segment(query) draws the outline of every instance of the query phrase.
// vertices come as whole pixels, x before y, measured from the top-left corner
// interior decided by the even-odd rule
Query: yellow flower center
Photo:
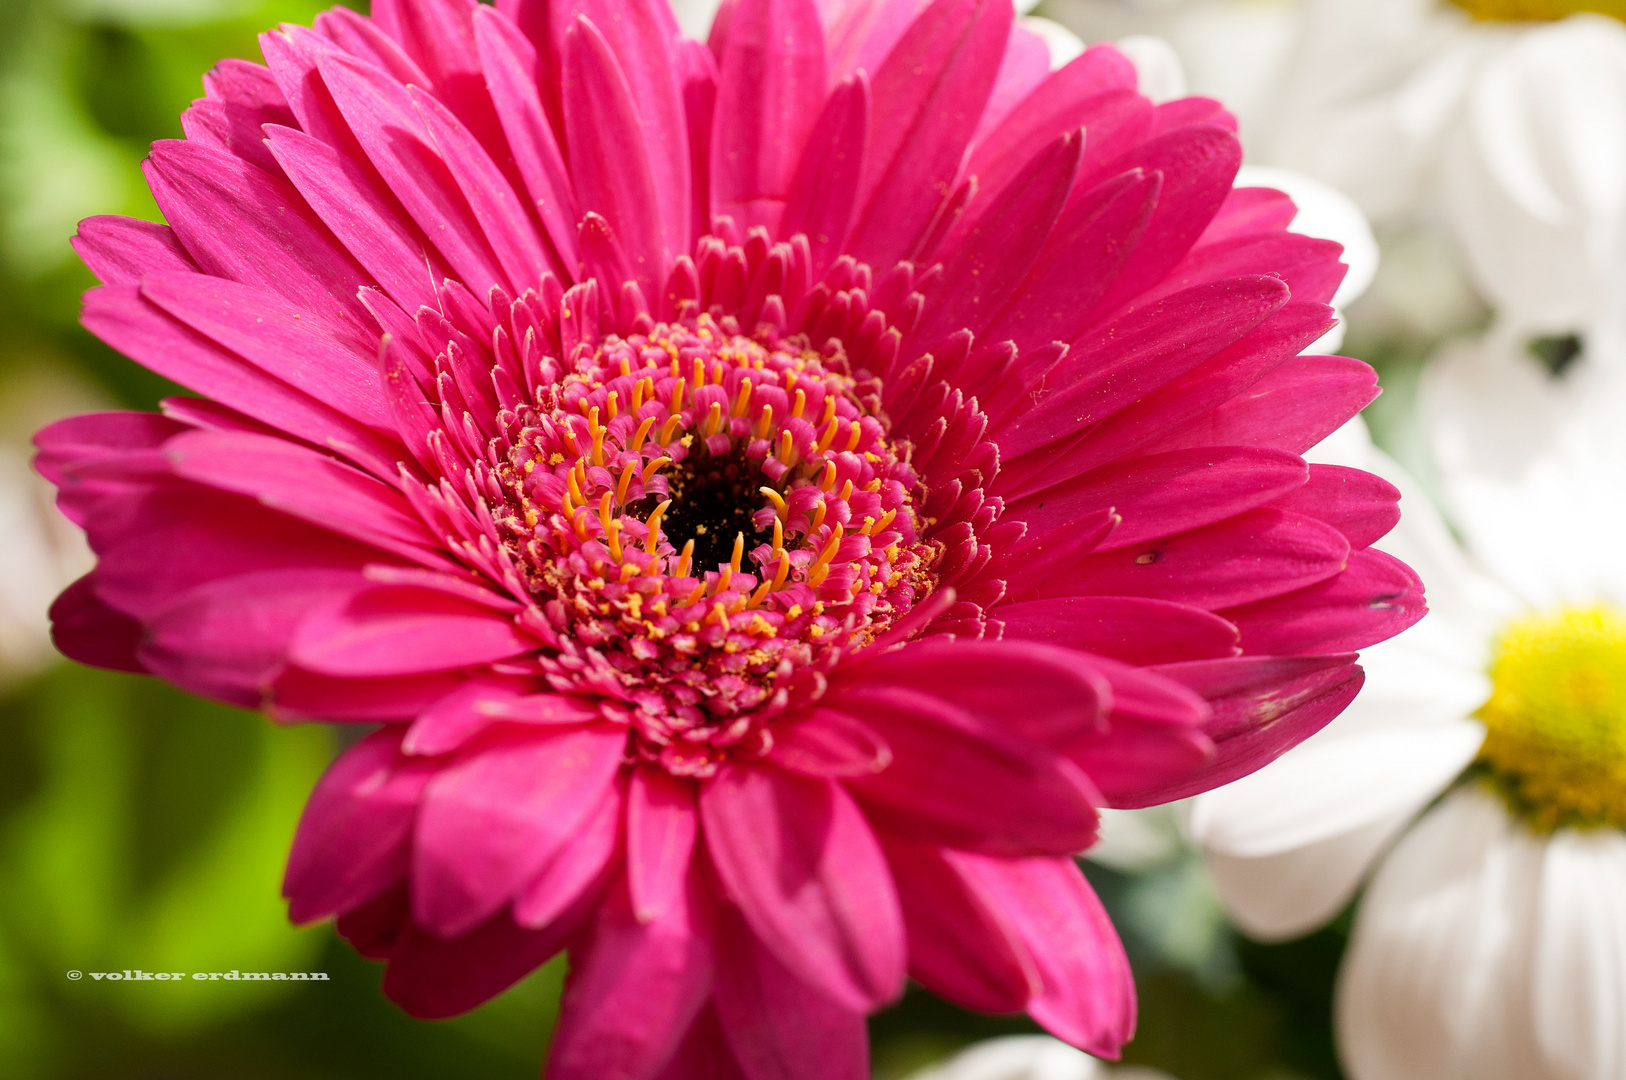
[[[1476,19],[1502,21],[1554,21],[1579,12],[1594,12],[1626,20],[1626,0],[1450,0],[1457,6],[1466,10]]]
[[[1480,712],[1488,733],[1478,759],[1508,799],[1537,828],[1550,829],[1565,825],[1626,827],[1626,617],[1609,607],[1595,606],[1526,617],[1510,624],[1498,640],[1492,668],[1493,694]]]

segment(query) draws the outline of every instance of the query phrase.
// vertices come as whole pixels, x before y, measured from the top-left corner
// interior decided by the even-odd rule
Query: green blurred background
[[[325,927],[292,929],[277,893],[283,857],[303,800],[336,746],[320,728],[277,729],[258,717],[195,701],[154,682],[52,661],[39,640],[39,611],[13,603],[0,643],[0,1078],[534,1077],[545,1052],[563,971],[557,962],[469,1016],[436,1024],[413,1022],[379,995],[379,968],[358,958]],[[255,34],[281,21],[308,23],[321,6],[302,0],[0,0],[0,451],[21,463],[30,430],[64,413],[108,406],[151,408],[169,387],[95,341],[76,324],[80,294],[95,283],[67,246],[79,218],[106,212],[158,218],[138,168],[151,140],[181,136],[178,114],[201,92],[200,75],[219,57],[259,58]],[[1128,943],[1140,981],[1142,1025],[1126,1057],[1188,1080],[1335,1080],[1328,1015],[1345,923],[1288,946],[1263,947],[1240,940],[1219,915],[1199,865],[1172,840],[1134,873],[1088,866]],[[899,1077],[976,1037],[1036,1029],[1021,1020],[969,1016],[912,989],[900,1005],[873,1020],[877,1077]],[[327,971],[328,982],[279,984],[71,981],[65,973],[130,969]],[[9,573],[37,591],[83,556],[60,529],[29,564],[8,539]]]

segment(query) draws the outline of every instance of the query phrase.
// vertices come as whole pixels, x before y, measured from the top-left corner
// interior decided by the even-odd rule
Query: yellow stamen
[[[605,430],[599,422],[599,408],[595,406],[590,409],[588,416],[589,430],[592,447],[592,458],[594,466],[600,466],[604,465],[603,452],[603,442]]]
[[[742,380],[741,387],[734,404],[731,416],[738,417],[744,417],[749,407],[753,389],[751,380],[747,378]]]
[[[861,439],[862,428],[859,421],[852,421],[849,425],[849,437],[845,450],[850,453],[857,448]]]
[[[626,504],[631,481],[638,471],[636,461],[629,461],[624,467],[618,482],[616,492],[616,502],[622,505]]]
[[[686,380],[680,377],[674,385],[669,405],[669,412],[675,417],[683,408],[686,387]]]
[[[806,406],[806,396],[805,391],[798,389],[795,393],[791,411],[792,418],[800,418]]]
[[[827,493],[833,488],[837,475],[836,464],[832,461],[827,461],[817,483],[818,488]]]
[[[685,542],[681,552],[676,570],[675,576],[680,578],[689,576],[695,545],[695,540],[691,538]]]
[[[645,541],[645,552],[651,555],[656,554],[660,536],[660,528],[662,517],[671,504],[671,500],[667,500],[660,503],[650,515],[646,523],[648,531]]]
[[[649,416],[642,421],[636,430],[627,448],[635,453],[639,451],[653,427],[655,423],[655,416]]]
[[[618,398],[618,391],[610,391],[607,397],[607,403],[608,419],[614,420],[619,415]],[[626,370],[623,370],[622,375],[628,374]],[[623,364],[625,367],[625,360]]]
[[[780,523],[788,519],[788,508],[784,499],[777,491],[770,487],[763,486],[759,488],[759,493],[766,497],[774,507],[777,516],[775,524],[777,529]]]
[[[771,403],[766,403],[758,420],[754,434],[755,438],[764,439],[772,425],[773,417],[773,407]]]

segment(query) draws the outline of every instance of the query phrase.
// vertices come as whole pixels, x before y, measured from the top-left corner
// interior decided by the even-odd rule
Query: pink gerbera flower
[[[1099,46],[1057,72],[1004,0],[741,0],[724,8],[708,45],[682,40],[661,0],[376,0],[372,20],[341,9],[263,37],[267,66],[225,61],[184,120],[188,140],[155,144],[147,174],[169,226],[105,217],[83,224],[77,248],[105,284],[86,297],[85,325],[113,346],[198,393],[149,414],[79,416],[40,433],[40,463],[100,558],[53,612],[62,651],[280,717],[380,724],[336,761],[306,808],[286,877],[294,920],[326,919],[387,969],[385,991],[417,1016],[448,1016],[490,997],[563,948],[572,960],[550,1077],[859,1077],[867,1074],[864,1016],[899,996],[906,974],[966,1007],[1029,1014],[1075,1046],[1112,1056],[1133,1031],[1133,982],[1117,939],[1070,855],[1092,843],[1099,805],[1132,806],[1188,795],[1253,770],[1328,721],[1361,684],[1351,651],[1396,633],[1423,611],[1412,572],[1367,546],[1396,521],[1395,489],[1362,471],[1307,466],[1299,455],[1374,397],[1374,376],[1358,361],[1297,355],[1329,327],[1338,248],[1283,231],[1294,209],[1278,192],[1230,187],[1240,157],[1231,117],[1207,99],[1150,104],[1122,54]]]

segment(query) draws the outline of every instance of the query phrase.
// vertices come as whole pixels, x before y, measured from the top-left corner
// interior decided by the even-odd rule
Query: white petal
[[[1084,52],[1085,44],[1072,30],[1052,20],[1034,16],[1025,16],[1018,19],[1018,24],[1043,39],[1049,51],[1051,69],[1056,70],[1065,66]]]
[[[1299,210],[1289,226],[1290,231],[1339,243],[1344,247],[1343,260],[1349,269],[1332,301],[1334,307],[1344,307],[1361,295],[1371,283],[1377,271],[1379,259],[1378,245],[1365,215],[1349,197],[1326,183],[1292,170],[1246,164],[1238,173],[1236,187],[1260,186],[1277,189],[1290,196]]]
[[[1486,1018],[1510,1019],[1504,987],[1510,940],[1528,919],[1539,874],[1540,844],[1515,827],[1498,799],[1474,787],[1453,794],[1412,828],[1381,866],[1361,905],[1337,986],[1336,1019],[1341,1058],[1352,1080],[1457,1080],[1464,1074],[1484,1080],[1480,1073],[1465,1068],[1470,1053],[1478,1057],[1493,1042],[1515,1068],[1529,1066],[1518,1032],[1492,1033]],[[1539,1080],[1539,1071],[1527,1071],[1523,1080]]]
[[[943,1063],[914,1075],[910,1080],[1098,1080],[1103,1070],[1097,1060],[1050,1036],[1036,1035],[1020,1035],[992,1039],[974,1044]]]
[[[1134,62],[1137,70],[1139,91],[1154,102],[1160,103],[1186,96],[1186,81],[1179,57],[1166,40],[1148,35],[1131,35],[1117,40],[1117,47]]]
[[[1193,839],[1207,851],[1248,858],[1277,855],[1349,833],[1373,823],[1417,812],[1453,781],[1473,758],[1483,738],[1483,728],[1477,722],[1463,719],[1438,724],[1381,728],[1329,739],[1312,738],[1256,772],[1194,799],[1189,826]]]
[[[701,41],[706,41],[714,16],[721,5],[722,0],[669,0],[683,35],[688,38]]]
[[[1535,952],[1534,1001],[1538,1041],[1555,1075],[1585,1080],[1626,1080],[1626,837],[1614,829],[1581,831],[1559,830],[1548,844],[1541,885],[1538,942]]]
[[[1470,270],[1506,320],[1528,331],[1566,331],[1586,328],[1600,315],[1612,281],[1626,262],[1626,28],[1612,18],[1575,17],[1523,33],[1479,75],[1470,93],[1466,122],[1444,159],[1442,199],[1468,257]]]
[[[1207,852],[1205,859],[1222,907],[1242,931],[1261,941],[1284,941],[1304,935],[1334,917],[1350,899],[1378,853],[1409,822],[1414,812],[1414,807],[1368,823],[1352,831],[1275,855],[1245,858]]]

